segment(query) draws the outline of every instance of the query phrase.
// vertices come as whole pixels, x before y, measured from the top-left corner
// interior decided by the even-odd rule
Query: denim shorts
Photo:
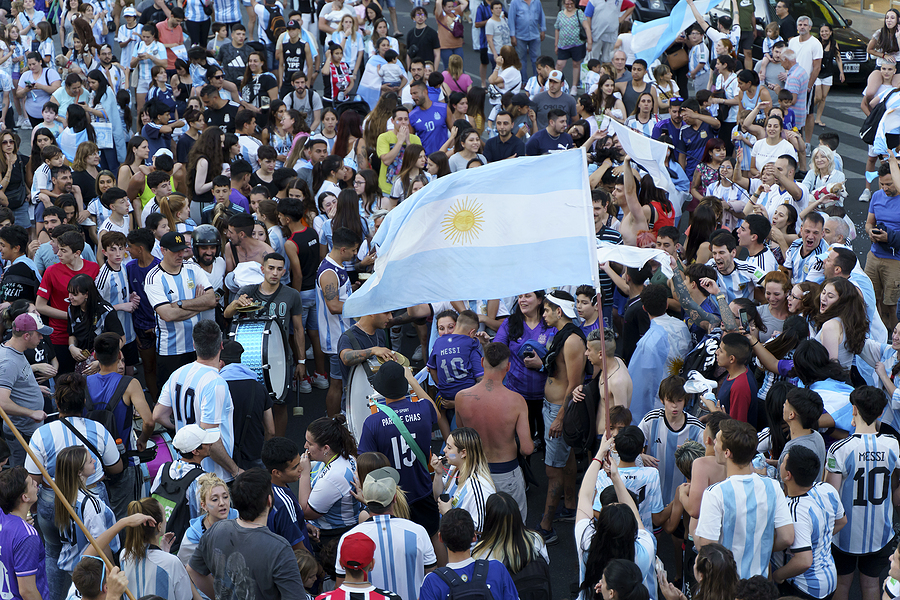
[[[341,366],[341,362],[338,354],[327,354],[326,352],[325,356],[329,362],[329,378],[337,380],[342,380]]]
[[[315,289],[300,292],[302,303],[302,321],[304,329],[314,331],[318,331],[316,308],[317,306],[316,293]]]
[[[571,449],[563,440],[562,436],[555,438],[549,438],[549,432],[552,424],[559,412],[561,406],[552,404],[545,399],[543,402],[543,416],[545,431],[545,465],[551,467],[558,468],[562,468],[566,465]]]

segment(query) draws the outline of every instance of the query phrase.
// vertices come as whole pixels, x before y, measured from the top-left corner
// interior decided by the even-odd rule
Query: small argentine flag
[[[688,27],[697,22],[685,0],[679,0],[668,16],[647,23],[635,22],[632,31],[632,50],[636,58],[644,59],[649,64],[658,59],[671,44],[675,42],[678,35]],[[725,0],[696,0],[694,3],[698,11],[703,15],[720,4]]]
[[[584,150],[572,150],[543,156],[500,161],[479,168],[460,171],[433,181],[389,213],[372,242],[378,251],[373,275],[344,303],[343,316],[357,317],[431,302],[499,298],[555,286],[589,283],[596,279],[597,266],[591,198]]]

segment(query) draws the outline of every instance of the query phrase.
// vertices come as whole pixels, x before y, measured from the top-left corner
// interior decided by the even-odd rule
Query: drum
[[[146,447],[145,451],[149,459],[141,463],[141,470],[144,477],[144,496],[148,496],[150,488],[155,480],[157,474],[164,464],[168,462],[173,461],[181,455],[174,449],[170,435],[164,431],[153,434],[148,441]]]
[[[273,400],[278,403],[283,402],[289,388],[290,365],[287,364],[287,340],[276,318],[256,319],[236,320],[229,335],[233,339],[241,344],[244,350],[240,362],[254,372],[259,382],[263,383]]]
[[[370,400],[383,401],[384,397],[376,392],[369,381],[364,364],[358,364],[351,369],[348,382],[344,382],[347,387],[345,404],[348,427],[355,438],[359,442],[365,419],[376,411],[375,407],[370,405]]]

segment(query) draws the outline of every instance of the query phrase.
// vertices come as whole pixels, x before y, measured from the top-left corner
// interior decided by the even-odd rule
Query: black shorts
[[[489,55],[487,47],[482,47],[480,50],[480,65],[486,65],[490,64]]]
[[[845,575],[852,575],[858,569],[861,574],[873,578],[879,578],[884,570],[888,568],[891,555],[893,554],[897,541],[896,535],[891,541],[878,551],[866,554],[850,554],[841,550],[833,544],[832,551],[838,576]]]
[[[586,44],[582,44],[574,47],[564,49],[560,48],[557,49],[557,60],[562,61],[570,59],[577,63],[582,62],[586,55]]]
[[[740,37],[738,46],[738,50],[744,51],[745,50],[752,50],[753,44],[755,37],[755,31],[750,30],[746,32],[742,31]]]
[[[156,329],[151,329],[145,330],[139,329],[135,329],[137,346],[139,350],[155,350],[156,346]]]
[[[439,531],[440,521],[440,513],[437,503],[432,494],[428,495],[414,502],[410,503],[410,520],[423,526],[426,530],[429,536],[433,536]]]
[[[139,362],[138,340],[136,339],[122,347],[122,351],[124,359],[124,364],[127,366],[136,366]]]

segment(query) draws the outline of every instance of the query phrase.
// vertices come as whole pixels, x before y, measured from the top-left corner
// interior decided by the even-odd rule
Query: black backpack
[[[862,124],[859,135],[862,141],[870,145],[874,143],[876,135],[877,129],[886,111],[886,103],[900,88],[893,90],[877,105],[873,108]]]
[[[173,554],[177,554],[182,539],[190,524],[190,514],[188,506],[187,490],[194,481],[205,472],[200,466],[196,466],[179,480],[172,479],[169,472],[172,461],[160,466],[160,485],[151,497],[157,500],[163,508],[166,519],[166,533],[171,532],[175,534],[175,540],[170,551]]]
[[[123,374],[110,400],[103,406],[99,408],[89,394],[86,394],[86,399],[84,417],[99,423],[112,435],[116,442],[120,452],[120,457],[124,461],[126,457],[124,449],[126,444],[126,440],[119,439],[119,435],[118,426],[113,412],[121,401],[128,386],[134,378]],[[126,425],[127,433],[130,433],[131,419],[126,419]]]
[[[487,577],[489,569],[489,562],[483,559],[479,559],[474,562],[473,574],[470,580],[465,581],[452,569],[448,567],[442,567],[435,570],[438,576],[449,585],[447,600],[494,600],[491,592],[487,584]]]
[[[263,5],[266,10],[269,14],[270,18],[268,25],[265,31],[268,38],[272,43],[276,43],[281,35],[287,30],[286,26],[286,22],[282,13],[274,2],[270,4],[267,0]]]
[[[585,395],[584,401],[576,402],[570,398],[566,406],[563,418],[562,429],[563,441],[575,451],[577,457],[590,452],[595,442],[596,432],[596,415],[600,405],[599,377],[595,377],[582,388]]]
[[[542,556],[538,555],[516,574],[510,574],[518,592],[519,600],[552,600],[552,592],[549,565]]]

